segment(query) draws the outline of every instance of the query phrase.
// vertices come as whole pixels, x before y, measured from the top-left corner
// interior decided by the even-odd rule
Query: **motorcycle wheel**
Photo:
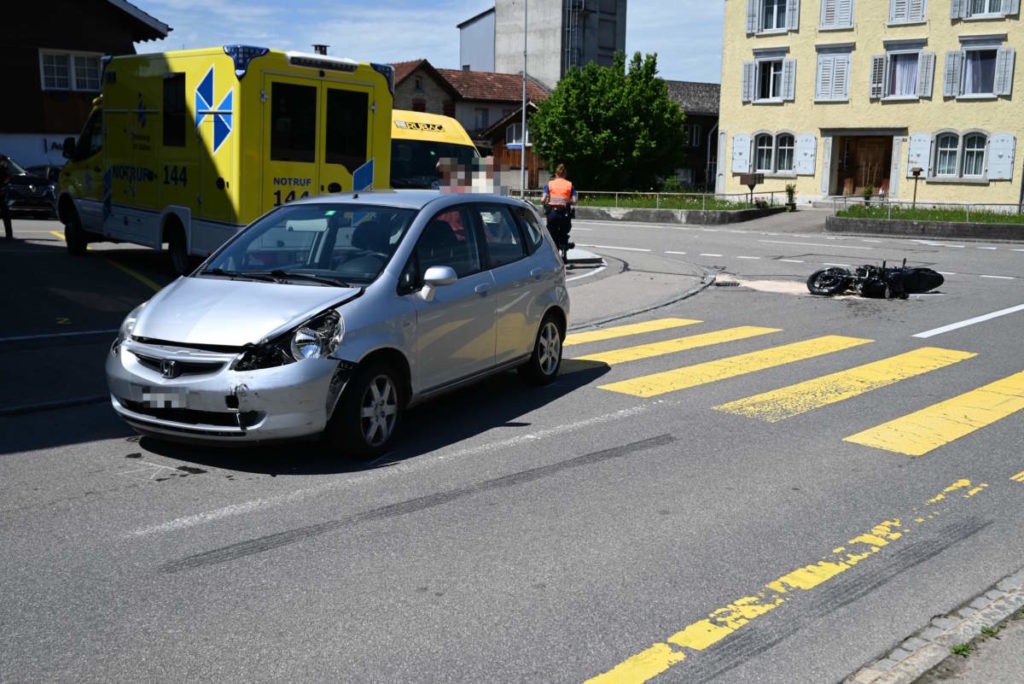
[[[814,272],[807,280],[807,287],[812,294],[824,296],[832,296],[840,294],[848,289],[851,278],[851,274],[847,269],[833,267]]]

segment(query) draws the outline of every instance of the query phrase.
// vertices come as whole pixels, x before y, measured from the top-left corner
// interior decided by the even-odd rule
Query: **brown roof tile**
[[[522,98],[522,75],[448,69],[437,70],[456,89],[464,100],[482,100],[508,102],[520,102]],[[527,96],[530,101],[540,101],[546,99],[550,92],[530,77],[527,87]]]

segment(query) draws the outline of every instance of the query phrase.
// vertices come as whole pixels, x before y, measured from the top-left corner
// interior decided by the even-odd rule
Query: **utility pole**
[[[521,171],[520,175],[521,187],[521,197],[525,199],[526,181],[526,153],[527,109],[527,13],[528,0],[523,0],[524,8],[524,21],[523,26],[524,30],[523,49],[523,75],[522,98],[521,127]]]

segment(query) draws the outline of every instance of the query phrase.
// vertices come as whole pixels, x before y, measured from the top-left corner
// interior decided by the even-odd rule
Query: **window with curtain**
[[[763,0],[764,4],[762,10],[763,23],[762,30],[786,29],[786,10],[787,0]]]
[[[794,136],[790,134],[779,134],[777,138],[776,169],[779,172],[793,172],[795,144]]]
[[[969,16],[983,15],[988,14],[1000,14],[1002,11],[1002,0],[970,0]]]
[[[755,139],[755,171],[760,172],[770,173],[774,170],[773,163],[773,151],[774,144],[773,137],[768,134],[760,134]]]
[[[959,135],[951,133],[939,135],[936,142],[936,167],[935,172],[936,176],[957,176],[959,141]]]
[[[964,136],[963,154],[963,177],[983,177],[985,168],[984,163],[987,138],[984,134],[976,133]]]
[[[992,95],[995,91],[995,81],[997,54],[997,49],[983,49],[981,50],[967,50],[964,54],[964,71],[963,94],[983,94]]]
[[[918,67],[919,53],[899,53],[891,55],[890,62],[890,71],[887,96],[896,97],[917,96]]]

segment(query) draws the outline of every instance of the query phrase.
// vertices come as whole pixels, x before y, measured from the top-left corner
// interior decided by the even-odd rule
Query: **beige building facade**
[[[918,201],[1018,205],[1024,193],[1024,151],[1016,149],[1024,134],[1024,78],[1016,67],[1016,52],[1024,46],[1019,0],[725,0],[725,23],[716,192],[745,193],[740,174],[763,173],[764,181],[754,192],[779,191],[795,183],[799,201],[863,193],[869,187],[894,199],[911,199],[916,181]]]

